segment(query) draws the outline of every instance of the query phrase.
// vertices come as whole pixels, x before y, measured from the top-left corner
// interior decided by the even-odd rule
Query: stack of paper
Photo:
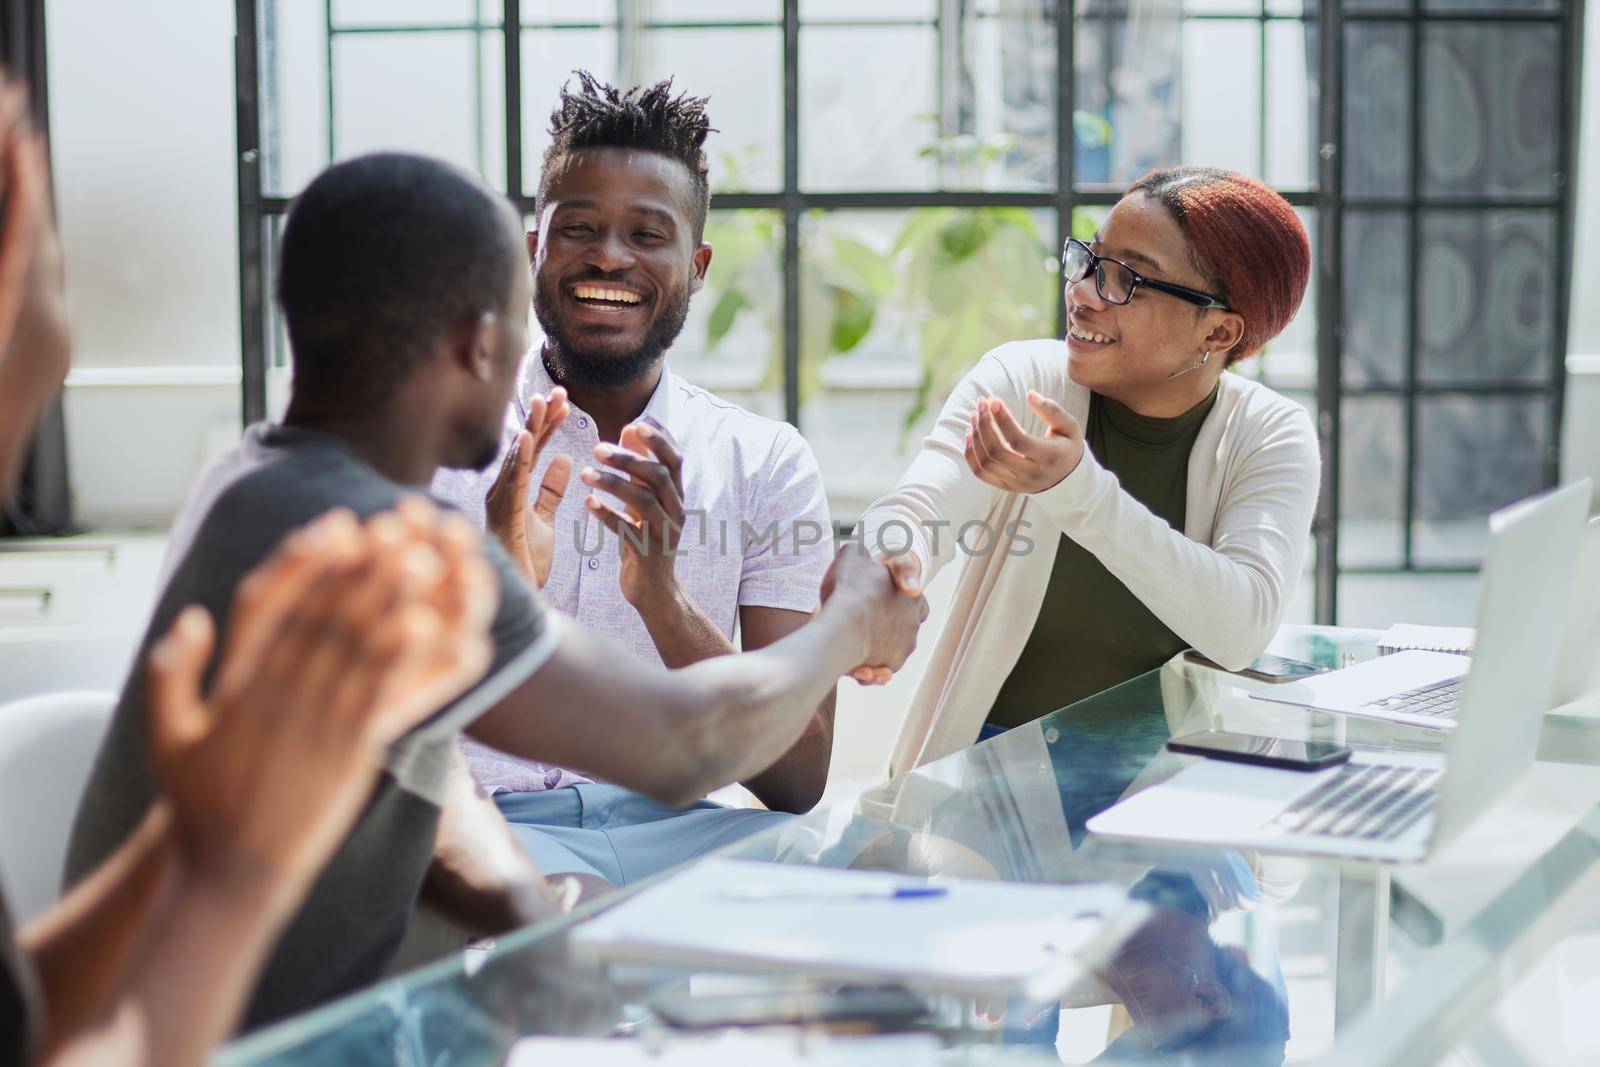
[[[941,880],[932,895],[896,895],[930,888],[927,882],[899,875],[712,858],[663,881],[579,926],[571,936],[572,949],[605,960],[755,972],[797,971],[816,978],[902,982],[919,990],[967,995],[1016,995],[1038,1000],[1054,999],[1110,954],[1143,919],[1148,909],[1111,885],[1053,885]]]

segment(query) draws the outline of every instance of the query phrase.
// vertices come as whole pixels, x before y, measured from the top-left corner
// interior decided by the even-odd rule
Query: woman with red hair
[[[1276,630],[1305,557],[1321,472],[1315,430],[1303,407],[1226,368],[1258,353],[1293,318],[1306,289],[1311,258],[1305,229],[1284,199],[1257,180],[1215,169],[1182,167],[1155,171],[1130,187],[1092,242],[1068,241],[1063,257],[1069,325],[1066,339],[1012,342],[987,353],[954,390],[933,431],[896,489],[870,507],[859,528],[866,548],[885,557],[903,590],[913,594],[958,555],[966,558],[948,620],[896,747],[891,768],[898,774],[1155,667],[1190,646],[1230,669],[1242,668],[1263,651]]]

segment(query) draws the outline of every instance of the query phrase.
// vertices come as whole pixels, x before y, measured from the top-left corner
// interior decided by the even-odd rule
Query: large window
[[[473,168],[530,212],[555,93],[575,67],[627,85],[676,76],[680,88],[713,98],[713,272],[672,355],[676,371],[748,407],[798,424],[819,455],[837,518],[848,523],[900,473],[953,383],[988,347],[1015,338],[1061,335],[1057,254],[1065,235],[1091,231],[1127,183],[1153,167],[1176,162],[1221,165],[1264,178],[1298,207],[1312,236],[1317,270],[1300,316],[1263,356],[1241,367],[1304,404],[1318,419],[1326,464],[1315,561],[1295,613],[1335,620],[1341,576],[1471,572],[1481,555],[1484,514],[1555,479],[1566,316],[1576,65],[1572,0],[1075,0],[591,0],[240,0],[240,214],[246,417],[268,413],[288,354],[268,300],[275,237],[293,194],[327,162],[380,147],[424,150]]]

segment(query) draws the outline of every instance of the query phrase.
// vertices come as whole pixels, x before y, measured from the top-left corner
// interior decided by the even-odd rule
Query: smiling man
[[[803,626],[817,605],[819,585],[832,557],[829,515],[815,458],[794,427],[754,415],[671,374],[666,359],[713,259],[703,235],[711,196],[704,142],[710,130],[704,100],[671,93],[671,81],[624,93],[580,71],[554,111],[528,244],[534,279],[533,307],[545,339],[528,357],[503,436],[499,477],[444,474],[435,491],[487,522],[554,608],[622,641],[639,656],[675,668],[736,651],[735,629],[745,650],[762,647]],[[801,740],[774,765],[743,782],[770,810],[730,809],[706,800],[681,811],[565,769],[520,760],[468,741],[470,767],[543,872],[621,885],[813,807],[825,786],[832,743],[834,696],[830,691]]]

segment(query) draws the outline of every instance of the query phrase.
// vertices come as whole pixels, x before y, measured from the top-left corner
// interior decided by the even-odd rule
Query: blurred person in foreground
[[[202,472],[172,527],[170,577],[159,597],[146,645],[162,634],[186,603],[200,603],[224,626],[238,584],[293,528],[335,506],[367,517],[430,485],[440,468],[480,468],[492,463],[528,335],[529,275],[521,220],[508,201],[459,168],[410,154],[376,154],[330,166],[298,195],[283,230],[277,287],[293,355],[294,378],[285,419],[248,428],[238,446]],[[399,945],[430,867],[453,862],[439,823],[461,730],[503,752],[600,776],[670,804],[692,803],[704,790],[767,768],[796,742],[839,677],[857,668],[896,669],[910,653],[925,605],[897,593],[886,569],[858,550],[840,553],[822,586],[820,608],[804,627],[756,653],[712,658],[675,671],[644,663],[605,638],[557,620],[500,545],[481,540],[498,588],[489,691],[473,690],[393,745],[373,797],[275,946],[244,1017],[251,1028],[320,1004],[383,977]],[[136,668],[120,700],[78,813],[68,856],[68,879],[82,879],[134,833],[157,793],[147,738],[148,703],[142,671]],[[562,403],[540,395],[530,400],[529,435],[537,439],[561,416]],[[499,929],[537,919],[517,906],[518,886],[507,882]],[[536,885],[536,871],[507,876]]]
[[[863,544],[886,557],[903,590],[915,596],[947,562],[965,556],[951,611],[890,762],[896,775],[1139,675],[1192,646],[1229,670],[1242,668],[1263,652],[1279,626],[1305,559],[1321,475],[1316,430],[1304,407],[1235,371],[1288,325],[1302,302],[1310,270],[1309,240],[1297,214],[1281,196],[1253,178],[1210,168],[1182,167],[1154,172],[1132,185],[1090,241],[1069,240],[1062,252],[1068,337],[1010,342],[987,353],[956,387],[899,486],[869,507],[861,522]]]
[[[150,648],[148,664],[150,752],[158,793],[132,836],[76,888],[14,936],[0,900],[0,1064],[199,1066],[234,1025],[267,951],[370,796],[387,746],[468,685],[488,664],[494,582],[464,522],[439,522],[435,509],[419,500],[360,526],[348,512],[334,512],[293,535],[240,586],[222,653],[208,685],[201,682],[219,642],[212,615],[187,606]],[[48,174],[42,138],[29,127],[25,90],[0,80],[0,470],[0,501],[10,493],[30,429],[65,377],[71,354],[61,290],[59,248],[48,210]]]

